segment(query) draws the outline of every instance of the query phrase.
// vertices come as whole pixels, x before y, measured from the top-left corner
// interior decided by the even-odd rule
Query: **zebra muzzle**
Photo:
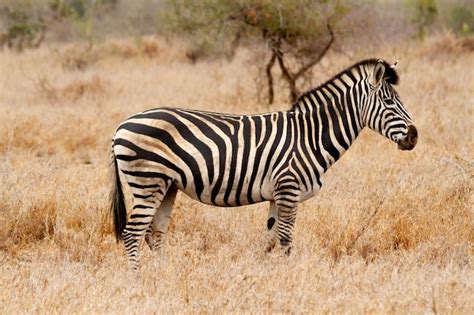
[[[416,127],[413,125],[409,125],[406,137],[398,142],[398,148],[401,150],[411,150],[416,146],[418,138],[418,133]]]

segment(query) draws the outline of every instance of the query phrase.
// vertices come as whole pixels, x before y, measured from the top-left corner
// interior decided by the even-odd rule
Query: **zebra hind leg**
[[[132,190],[134,194],[132,211],[123,233],[123,239],[126,253],[132,269],[136,272],[139,268],[139,246],[142,239],[145,234],[149,229],[156,212],[165,196],[167,191],[165,188],[159,188],[153,193],[147,193],[146,195],[142,195]]]
[[[294,206],[285,205],[281,205],[277,203],[278,218],[277,223],[277,236],[280,243],[286,254],[289,255],[291,251],[292,246],[294,226],[296,219],[297,207],[293,205]]]
[[[160,206],[157,210],[154,217],[152,222],[145,236],[145,240],[147,244],[152,251],[156,251],[160,252],[164,244],[171,216],[173,206],[177,193],[177,188],[171,187],[167,192],[162,201]]]
[[[267,239],[266,252],[268,252],[272,251],[275,246],[277,242],[277,236],[276,229],[278,218],[278,214],[276,206],[274,202],[270,200],[270,205],[268,213],[267,222],[266,224],[268,232],[267,233]]]

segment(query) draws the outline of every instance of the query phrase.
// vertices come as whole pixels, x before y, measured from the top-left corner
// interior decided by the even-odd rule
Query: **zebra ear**
[[[395,70],[397,68],[398,64],[399,61],[397,59],[394,64],[389,67]]]
[[[378,60],[377,64],[375,65],[374,70],[372,77],[372,82],[370,82],[374,85],[378,85],[381,81],[383,78],[385,71],[385,64],[382,60]]]
[[[382,81],[385,71],[385,64],[382,60],[378,60],[378,61],[374,68],[372,79],[372,84],[374,85],[378,85]]]

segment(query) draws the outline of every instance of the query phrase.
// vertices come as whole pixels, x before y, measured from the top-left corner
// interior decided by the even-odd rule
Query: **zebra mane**
[[[373,59],[367,59],[359,62],[351,66],[337,74],[327,81],[317,87],[307,91],[300,96],[298,98],[292,105],[291,110],[295,110],[298,106],[301,99],[318,90],[324,88],[327,84],[340,77],[347,73],[351,73],[353,69],[362,66],[375,66],[380,59],[371,58]],[[399,76],[395,69],[386,61],[382,60],[385,66],[385,71],[383,79],[388,83],[396,86],[399,82]]]

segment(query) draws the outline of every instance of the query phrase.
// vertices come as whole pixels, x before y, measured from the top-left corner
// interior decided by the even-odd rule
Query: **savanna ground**
[[[473,117],[474,102],[473,85],[474,54],[471,45],[448,36],[395,47],[388,45],[370,53],[357,51],[349,55],[332,54],[314,70],[313,87],[342,69],[366,57],[381,57],[391,61],[400,60],[401,81],[398,90],[415,121],[420,135],[417,147],[411,152],[398,151],[396,145],[368,130],[364,131],[346,155],[325,174],[323,189],[317,196],[301,205],[296,224],[294,248],[289,258],[279,252],[264,253],[264,238],[267,204],[228,209],[202,205],[179,193],[175,207],[166,248],[162,256],[153,255],[147,248],[142,247],[142,267],[138,276],[129,271],[122,244],[116,244],[113,236],[108,201],[110,185],[108,181],[110,141],[117,124],[131,114],[151,107],[176,106],[234,113],[253,113],[289,108],[284,89],[271,109],[255,95],[256,71],[248,51],[241,49],[232,61],[206,61],[191,65],[179,44],[170,45],[161,40],[106,42],[88,51],[81,44],[53,45],[20,54],[7,50],[0,51],[1,86],[0,99],[0,313],[135,313],[194,312],[419,313],[474,313],[474,244],[473,183],[474,166]]]

